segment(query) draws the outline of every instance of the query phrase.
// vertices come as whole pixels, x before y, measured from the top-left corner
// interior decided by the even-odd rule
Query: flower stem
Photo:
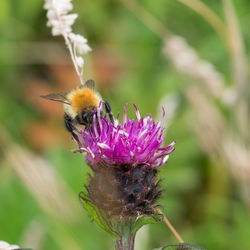
[[[115,249],[118,250],[134,250],[134,247],[135,233],[132,233],[132,221],[128,221],[126,222],[121,222],[117,224],[117,226],[116,230],[119,232],[120,238],[115,240]]]
[[[170,222],[163,213],[160,209],[157,209],[157,211],[158,213],[163,215],[164,217],[164,219],[163,219],[165,223],[169,228],[174,235],[180,243],[184,243],[183,239],[181,237],[177,232]]]
[[[134,243],[135,235],[131,236],[120,236],[122,237],[118,240],[116,240],[115,244],[116,250],[134,250]]]
[[[76,62],[76,58],[73,52],[71,43],[70,42],[68,38],[67,34],[63,34],[63,36],[65,40],[65,42],[69,50],[73,64],[75,68],[76,72],[81,84],[84,85],[84,84],[81,73],[80,74],[78,66]]]

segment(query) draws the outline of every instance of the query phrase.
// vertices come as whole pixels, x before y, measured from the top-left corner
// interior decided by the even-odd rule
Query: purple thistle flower
[[[150,215],[154,214],[157,206],[155,203],[161,194],[160,184],[157,180],[157,168],[166,163],[170,153],[174,151],[174,142],[166,147],[162,147],[165,138],[163,136],[163,129],[160,122],[154,122],[150,114],[142,118],[135,104],[136,120],[127,119],[127,104],[124,109],[123,119],[119,125],[117,119],[114,124],[105,117],[102,117],[100,107],[97,111],[93,118],[92,126],[78,132],[74,131],[77,135],[79,139],[78,143],[79,149],[75,152],[82,152],[85,156],[87,162],[93,171],[93,176],[90,176],[89,184],[86,187],[88,200],[97,207],[105,212],[108,217],[122,218],[129,219],[135,216]]]
[[[89,165],[93,168],[103,165],[129,165],[133,167],[140,165],[149,166],[153,168],[161,166],[165,164],[169,156],[169,154],[175,150],[173,147],[175,141],[166,147],[161,147],[165,139],[163,136],[163,129],[160,122],[154,122],[150,114],[143,118],[141,117],[139,111],[135,105],[134,105],[136,112],[136,119],[134,120],[127,118],[127,104],[124,109],[123,118],[120,125],[116,120],[116,124],[112,124],[106,117],[102,118],[100,114],[100,109],[97,110],[97,115],[94,115],[92,129],[81,130],[80,134],[78,133],[79,140],[78,144],[79,148],[78,152],[83,152]]]

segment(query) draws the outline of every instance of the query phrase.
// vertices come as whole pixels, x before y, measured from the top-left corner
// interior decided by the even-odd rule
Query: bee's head
[[[81,112],[79,115],[77,115],[76,119],[79,124],[86,126],[91,126],[93,123],[93,117],[95,113],[96,115],[96,108],[94,108],[90,109],[91,110]]]

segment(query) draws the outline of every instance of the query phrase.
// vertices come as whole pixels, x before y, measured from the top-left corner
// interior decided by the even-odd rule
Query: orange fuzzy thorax
[[[77,113],[78,113],[84,110],[89,110],[90,108],[97,107],[98,105],[98,98],[93,91],[87,88],[82,88],[84,89],[78,90],[72,93],[71,104],[72,102],[72,109]]]

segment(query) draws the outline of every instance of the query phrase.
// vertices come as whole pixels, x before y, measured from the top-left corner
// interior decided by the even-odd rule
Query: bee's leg
[[[64,116],[64,121],[66,129],[72,134],[73,138],[77,141],[79,141],[78,136],[74,133],[72,124],[72,120],[66,113]]]
[[[86,126],[88,129],[91,135],[92,135],[93,127],[93,111],[90,111],[86,113]],[[98,123],[97,124],[98,126]]]
[[[88,113],[87,120],[88,125],[91,125],[92,128],[93,120],[93,111],[89,111]]]
[[[91,111],[87,111],[89,112],[84,112],[79,116],[77,116],[77,119],[78,123],[85,126],[85,128],[87,128],[90,134],[92,134],[92,130],[93,116],[93,112]]]
[[[106,113],[108,114],[110,119],[113,124],[114,124],[114,118],[111,108],[110,104],[106,101],[103,102],[105,109]]]

